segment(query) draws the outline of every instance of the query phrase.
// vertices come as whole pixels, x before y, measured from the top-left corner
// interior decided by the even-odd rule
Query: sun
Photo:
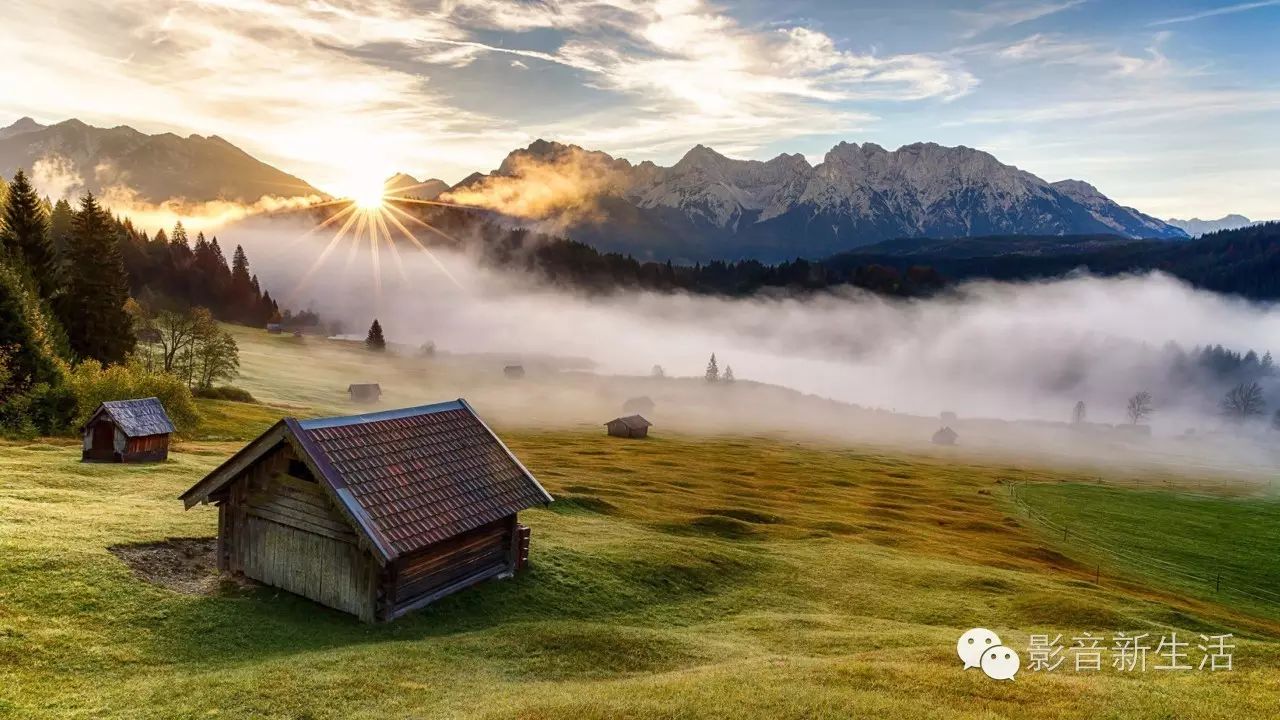
[[[385,190],[382,184],[378,183],[376,186],[372,186],[354,193],[352,200],[359,209],[366,210],[374,210],[382,208],[384,204]]]

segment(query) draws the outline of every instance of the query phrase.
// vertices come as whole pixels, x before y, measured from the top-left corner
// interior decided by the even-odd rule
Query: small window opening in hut
[[[305,463],[297,459],[290,459],[288,463],[288,474],[298,478],[314,482],[315,480]]]

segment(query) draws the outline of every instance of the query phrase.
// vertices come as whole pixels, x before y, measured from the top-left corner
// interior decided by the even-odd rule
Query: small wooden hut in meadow
[[[647,396],[640,396],[627,399],[623,404],[622,409],[624,413],[636,415],[651,414],[655,408],[655,404],[653,400]]]
[[[176,430],[158,397],[102,402],[81,428],[83,438],[82,461],[111,462],[158,462],[166,459],[171,434]]]
[[[648,429],[653,424],[640,415],[631,415],[624,417],[617,418],[606,423],[607,433],[611,436],[633,438],[647,438]]]
[[[349,397],[352,402],[363,403],[374,403],[379,400],[382,392],[379,384],[375,383],[366,383],[364,384],[351,384],[348,388]]]
[[[266,331],[270,334],[281,334],[283,331],[283,325],[280,323],[266,323]]]
[[[958,434],[948,426],[940,429],[931,437],[934,444],[951,446],[956,444],[958,438]]]
[[[508,365],[504,367],[503,372],[505,376],[510,379],[519,379],[525,377],[525,370],[522,365]]]
[[[297,594],[372,622],[389,621],[484,580],[514,574],[528,561],[529,530],[518,523],[517,513],[553,499],[463,399],[451,402],[354,416],[304,420],[285,418],[180,496],[187,508],[212,501],[218,508],[217,567]]]

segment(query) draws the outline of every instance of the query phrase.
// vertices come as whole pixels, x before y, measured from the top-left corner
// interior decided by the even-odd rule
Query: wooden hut
[[[517,523],[517,513],[553,499],[463,399],[438,404],[346,417],[305,420],[285,418],[180,496],[187,508],[212,501],[218,508],[217,567],[297,594],[372,622],[389,621],[484,580],[512,575],[527,562],[529,530]]]
[[[648,429],[653,424],[639,415],[631,415],[612,420],[605,424],[609,435],[618,437],[637,438],[647,438]]]
[[[524,377],[525,371],[522,365],[508,365],[504,367],[503,372],[506,377],[510,379],[519,379]]]
[[[154,462],[166,460],[170,437],[175,429],[158,397],[102,402],[81,429],[83,440],[82,460],[101,462]]]
[[[955,445],[958,438],[958,434],[948,426],[940,429],[932,436],[932,443],[942,445]]]
[[[376,383],[368,383],[366,384],[351,384],[348,388],[349,397],[352,402],[363,403],[375,403],[380,399],[381,393],[380,385]]]
[[[283,331],[283,325],[280,323],[266,323],[266,331],[270,334],[281,334]]]
[[[623,404],[622,409],[624,413],[636,415],[640,415],[653,412],[655,408],[655,404],[653,400],[647,396],[640,396],[627,399]]]

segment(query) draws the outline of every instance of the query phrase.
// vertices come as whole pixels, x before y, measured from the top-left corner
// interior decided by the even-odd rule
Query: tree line
[[[127,219],[116,218],[89,192],[73,206],[67,199],[52,203],[40,197],[29,178],[20,170],[9,184],[0,180],[0,432],[56,434],[70,428],[88,398],[109,395],[124,387],[183,400],[175,388],[198,391],[235,376],[239,356],[231,336],[216,325],[218,320],[258,325],[281,317],[276,302],[261,288],[242,248],[237,246],[228,264],[216,239],[198,233],[193,246],[180,222],[170,234],[161,231],[151,238]],[[171,414],[195,416],[192,408],[171,408]]]

